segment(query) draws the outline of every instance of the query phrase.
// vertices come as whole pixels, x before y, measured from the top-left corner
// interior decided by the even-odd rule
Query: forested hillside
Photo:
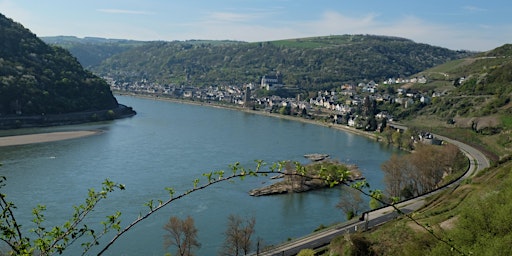
[[[439,64],[471,55],[467,52],[454,51],[447,49],[418,43],[402,38],[365,35],[342,35],[255,43],[231,42],[212,43],[207,41],[163,42],[151,42],[113,56],[91,70],[100,75],[112,77],[116,80],[129,82],[145,80],[162,84],[187,84],[195,86],[216,85],[237,85],[247,83],[258,83],[262,76],[278,72],[282,75],[283,81],[287,86],[310,90],[332,88],[351,81],[370,80],[378,80],[390,77],[406,77]]]
[[[52,45],[57,45],[69,51],[72,55],[76,57],[81,64],[86,68],[99,65],[104,60],[114,55],[128,50],[134,47],[142,45],[147,42],[139,41],[120,39],[110,39],[91,37],[79,38],[72,36],[56,36],[54,37],[42,37],[41,39],[45,42]]]
[[[107,83],[90,72],[84,70],[78,61],[67,51],[59,47],[53,47],[46,44],[20,24],[13,21],[0,14],[0,115],[5,116],[14,115],[18,116],[54,114],[111,109],[118,108],[118,103],[113,96]]]

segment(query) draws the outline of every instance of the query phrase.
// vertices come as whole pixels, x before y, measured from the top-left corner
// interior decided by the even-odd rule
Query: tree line
[[[400,155],[395,154],[387,161],[382,164],[381,167],[384,173],[384,177],[387,195],[392,198],[405,199],[421,195],[433,190],[439,187],[444,178],[462,170],[467,166],[467,159],[457,147],[451,144],[441,146],[429,145],[418,143],[415,146],[413,153]]]

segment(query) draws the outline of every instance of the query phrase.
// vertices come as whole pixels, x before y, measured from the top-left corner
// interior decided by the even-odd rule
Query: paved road
[[[439,135],[434,136],[455,145],[468,157],[471,163],[470,169],[463,178],[467,178],[472,176],[477,172],[490,167],[490,162],[488,158],[480,151],[468,145],[458,141]]]
[[[328,229],[316,232],[304,237],[279,245],[273,247],[267,251],[258,253],[254,253],[250,255],[275,256],[287,256],[296,255],[300,250],[308,248],[319,248],[328,244],[334,238],[341,235],[349,233],[353,233],[359,230],[364,230],[372,228],[399,217],[399,213],[396,212],[395,209],[390,206],[370,211],[364,214],[365,219],[353,222],[345,223],[339,225]],[[457,146],[461,149],[461,150],[468,158],[470,162],[470,166],[467,172],[457,181],[445,187],[416,198],[410,199],[397,204],[397,208],[406,214],[420,209],[424,204],[426,198],[447,188],[458,185],[461,181],[472,176],[479,171],[484,169],[490,167],[490,163],[487,157],[483,153],[468,145],[439,135],[434,136]]]

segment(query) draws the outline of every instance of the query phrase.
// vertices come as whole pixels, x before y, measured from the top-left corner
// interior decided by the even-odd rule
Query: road
[[[367,230],[399,217],[399,213],[391,206],[390,206],[363,213],[364,220],[359,220],[342,224],[316,232],[298,239],[272,247],[264,252],[254,253],[249,255],[274,256],[287,256],[296,255],[300,250],[308,248],[313,249],[319,248],[329,244],[332,239],[343,234],[353,233],[362,230]],[[455,145],[468,157],[470,164],[468,170],[461,178],[447,186],[441,188],[421,196],[404,201],[395,206],[406,214],[420,209],[424,204],[426,198],[443,190],[457,185],[464,180],[472,176],[476,173],[491,166],[489,160],[482,152],[470,146],[461,142],[453,140],[443,136],[435,135],[435,137]]]

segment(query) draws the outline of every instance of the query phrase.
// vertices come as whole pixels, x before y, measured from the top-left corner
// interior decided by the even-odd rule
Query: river
[[[357,165],[374,189],[383,189],[383,177],[380,165],[397,151],[367,138],[326,127],[232,110],[123,96],[117,96],[120,103],[133,107],[139,113],[131,118],[96,124],[26,130],[20,132],[39,132],[69,130],[100,129],[105,131],[98,135],[69,140],[37,144],[4,147],[0,148],[0,174],[7,177],[7,184],[2,190],[18,207],[16,213],[26,233],[30,229],[31,209],[42,203],[47,206],[46,216],[48,225],[62,224],[73,211],[73,206],[83,202],[89,188],[100,189],[102,181],[107,178],[126,185],[126,190],[113,193],[95,210],[88,223],[93,225],[114,212],[121,211],[124,226],[149,209],[143,205],[150,200],[165,200],[169,197],[164,187],[171,187],[180,192],[192,188],[194,179],[203,178],[202,173],[218,170],[229,170],[229,165],[239,161],[243,166],[254,167],[254,160],[263,160],[268,163],[284,160],[291,160],[308,163],[302,155],[312,153],[325,153],[338,160]],[[275,244],[310,233],[319,226],[344,221],[344,214],[336,207],[340,194],[338,189],[322,190],[299,194],[293,194],[264,197],[252,197],[248,195],[248,190],[268,184],[268,178],[249,178],[243,181],[221,183],[185,197],[141,223],[115,243],[106,255],[163,255],[167,252],[175,253],[174,249],[163,248],[164,225],[171,216],[193,217],[198,231],[198,239],[202,244],[196,255],[216,255],[222,244],[228,215],[235,214],[245,218],[256,217],[256,232],[253,237],[261,241],[262,246]],[[76,255],[80,248],[75,244],[64,255]]]

